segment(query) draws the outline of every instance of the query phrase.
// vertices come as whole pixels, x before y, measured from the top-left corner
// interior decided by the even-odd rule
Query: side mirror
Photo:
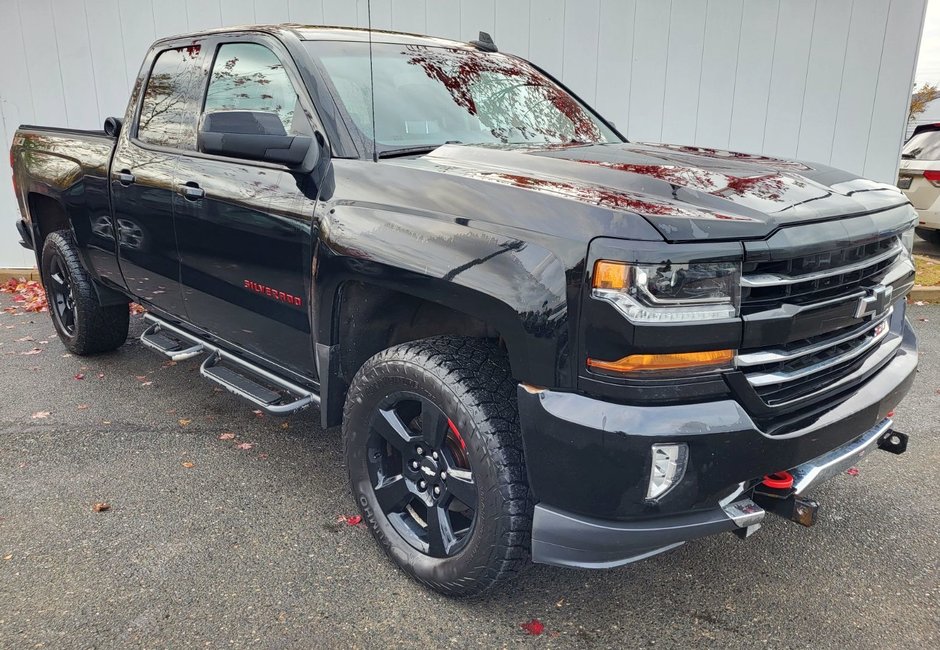
[[[284,164],[288,166],[299,166],[308,158],[314,139],[308,136],[287,134],[281,121],[276,112],[227,110],[210,113],[205,116],[199,135],[199,150],[206,153],[230,157]]]
[[[116,138],[120,133],[123,121],[121,118],[113,117],[109,117],[105,119],[103,129],[106,135]]]

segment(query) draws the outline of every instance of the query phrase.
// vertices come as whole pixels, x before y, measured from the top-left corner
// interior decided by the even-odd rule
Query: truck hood
[[[870,213],[906,204],[907,200],[897,188],[826,166],[697,147],[635,143],[610,144],[533,148],[445,145],[420,158],[391,160],[387,162],[516,187],[528,191],[545,193],[621,212],[635,213],[646,219],[668,241],[763,238],[784,225]]]

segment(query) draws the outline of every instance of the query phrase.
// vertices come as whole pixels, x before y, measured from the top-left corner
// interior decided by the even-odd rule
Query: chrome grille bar
[[[754,372],[747,374],[747,380],[753,387],[762,387],[770,385],[786,383],[812,375],[856,358],[878,345],[890,331],[885,322],[885,326],[880,332],[876,329],[873,336],[869,336],[867,331],[856,338],[858,345],[851,350],[796,370],[788,371]]]
[[[854,263],[808,274],[790,276],[771,273],[745,275],[742,279],[742,287],[757,288],[776,286],[784,286],[814,281],[862,270],[897,256],[902,252],[903,248],[899,241],[890,249],[882,253]]]
[[[865,334],[887,320],[893,312],[893,306],[883,315],[852,330],[841,335],[792,350],[776,349],[769,349],[736,355],[735,362],[737,367],[747,367],[786,362],[823,351],[829,348],[848,342]]]

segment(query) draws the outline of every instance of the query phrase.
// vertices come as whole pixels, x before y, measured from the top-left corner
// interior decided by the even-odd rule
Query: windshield
[[[901,158],[905,159],[914,160],[936,161],[940,160],[940,130],[931,130],[927,131],[923,131],[915,135],[904,145]]]
[[[481,144],[555,144],[621,142],[620,138],[600,121],[594,114],[551,80],[527,63],[501,54],[437,47],[375,43],[373,47],[375,142],[378,152],[448,143]],[[366,140],[371,141],[373,132],[370,78],[369,44],[360,42],[309,41],[304,44],[333,84],[336,98]]]

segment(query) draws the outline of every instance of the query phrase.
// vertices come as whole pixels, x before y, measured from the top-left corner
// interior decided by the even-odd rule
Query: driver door
[[[251,354],[306,377],[316,377],[311,336],[309,294],[306,284],[311,265],[311,231],[317,188],[310,173],[291,172],[285,165],[206,154],[201,151],[183,152],[177,165],[174,201],[184,301],[193,324]],[[206,114],[227,109],[276,112],[288,134],[313,135],[310,118],[299,101],[295,73],[283,63],[290,60],[277,42],[260,36],[217,40],[211,43],[213,60],[200,125]]]

